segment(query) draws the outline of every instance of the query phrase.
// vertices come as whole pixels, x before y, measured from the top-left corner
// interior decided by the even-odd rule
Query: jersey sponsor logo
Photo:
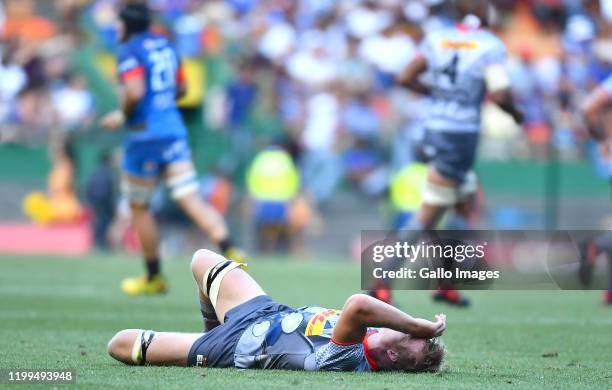
[[[334,328],[341,313],[341,310],[331,309],[323,309],[315,314],[309,321],[306,327],[304,334],[306,336],[322,336],[331,337]]]
[[[478,42],[470,41],[460,41],[442,40],[441,42],[441,46],[446,49],[452,49],[456,50],[461,49],[469,49],[467,50],[477,49],[479,46]]]

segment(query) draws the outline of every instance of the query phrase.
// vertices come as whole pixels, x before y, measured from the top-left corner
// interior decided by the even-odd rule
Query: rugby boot
[[[149,280],[147,276],[128,278],[124,279],[121,284],[121,288],[123,292],[129,295],[148,295],[165,294],[168,289],[167,283],[162,274],[158,274]]]
[[[457,290],[453,289],[438,289],[433,295],[433,300],[436,302],[448,303],[449,304],[460,307],[467,307],[470,305],[470,301]]]

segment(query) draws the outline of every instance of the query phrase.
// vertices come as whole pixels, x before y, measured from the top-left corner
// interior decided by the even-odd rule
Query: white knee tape
[[[199,184],[197,180],[197,176],[195,171],[191,170],[172,177],[167,180],[167,185],[170,190],[172,198],[176,200],[193,193],[198,191],[199,187]]]
[[[478,189],[478,179],[476,174],[473,170],[467,173],[467,174],[463,183],[459,188],[458,193],[459,200],[462,200],[468,197],[477,193]]]
[[[238,263],[228,260],[223,260],[212,267],[206,272],[203,278],[202,286],[216,311],[217,302],[222,280],[232,270],[237,268],[246,266],[246,263]]]
[[[422,197],[424,203],[435,206],[451,206],[457,203],[458,197],[457,189],[449,187],[442,186],[428,182],[427,182],[424,188]]]
[[[121,185],[121,189],[123,194],[128,200],[131,204],[135,204],[141,206],[148,205],[154,193],[155,187],[151,186],[147,186],[131,183],[126,180],[124,180]]]

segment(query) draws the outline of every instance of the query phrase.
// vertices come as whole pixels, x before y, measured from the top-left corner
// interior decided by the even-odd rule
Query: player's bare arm
[[[603,126],[601,112],[612,104],[612,96],[606,88],[598,87],[588,96],[581,108],[582,113],[585,118],[590,133],[592,137],[599,141],[603,141],[609,137],[605,130],[605,126]]]
[[[489,99],[494,103],[500,108],[512,117],[517,124],[523,123],[524,119],[524,114],[516,105],[511,92],[507,89],[503,89],[505,90],[501,90],[490,92]]]
[[[421,81],[420,77],[427,69],[428,64],[425,56],[419,53],[413,59],[404,70],[397,78],[397,83],[417,93],[425,95],[429,95],[431,92],[430,88]]]
[[[368,327],[380,327],[387,328],[417,337],[426,338],[438,337],[444,332],[446,325],[446,316],[442,314],[437,314],[435,323],[425,319],[415,318],[388,304],[364,294],[356,294],[347,299],[333,334],[333,341],[345,344],[362,342]]]
[[[110,112],[101,119],[101,125],[106,128],[111,129],[117,129],[123,125],[126,117],[130,115],[139,102],[141,101],[145,94],[146,88],[144,80],[142,77],[132,77],[123,81],[123,87],[120,96],[120,109]]]
[[[511,87],[510,77],[505,65],[501,63],[495,63],[486,67],[484,74],[485,83],[487,90],[489,100],[495,104],[513,118],[517,124],[521,124],[524,120],[524,114],[516,105],[512,94]]]

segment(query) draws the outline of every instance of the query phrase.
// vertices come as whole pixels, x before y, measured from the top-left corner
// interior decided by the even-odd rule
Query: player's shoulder
[[[475,32],[477,38],[486,48],[490,50],[501,51],[505,51],[506,47],[504,43],[498,35],[489,30],[485,29],[480,29]]]
[[[441,27],[428,32],[427,33],[424,38],[425,41],[433,42],[438,41],[442,39],[446,39],[450,37],[456,37],[456,32],[453,27],[448,26],[444,26],[446,27]]]
[[[163,35],[151,32],[147,32],[139,34],[132,37],[124,43],[121,47],[126,51],[130,51],[135,53],[144,52],[148,52],[156,50],[163,47],[170,46],[169,39]]]
[[[154,50],[160,47],[166,46],[170,45],[170,41],[166,36],[156,33],[148,32],[141,37],[143,47],[148,50]]]

